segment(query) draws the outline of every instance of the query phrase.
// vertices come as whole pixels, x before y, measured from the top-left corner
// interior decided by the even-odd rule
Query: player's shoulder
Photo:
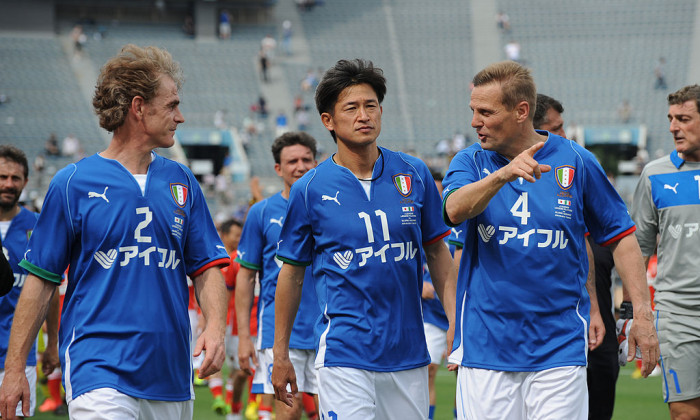
[[[674,154],[673,152],[669,155],[663,156],[647,163],[642,170],[641,177],[647,177],[660,174],[678,172],[679,168],[682,164],[682,159],[676,155],[675,156],[677,162],[674,163]]]

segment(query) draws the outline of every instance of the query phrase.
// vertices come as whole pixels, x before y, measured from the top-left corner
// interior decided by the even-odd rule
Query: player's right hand
[[[24,417],[29,417],[30,407],[30,388],[24,371],[6,370],[3,382],[0,388],[0,417],[4,420],[10,420],[17,419],[16,414],[16,409],[19,402],[22,401],[22,412]]]
[[[534,154],[545,146],[545,142],[538,142],[538,143],[527,149],[519,154],[507,165],[498,171],[502,171],[501,175],[506,183],[511,182],[521,177],[527,181],[532,183],[541,178],[541,174],[551,170],[551,165],[539,164],[534,158]]]
[[[258,365],[258,361],[256,352],[254,346],[250,337],[243,337],[239,335],[238,357],[240,369],[248,375],[253,375],[255,370]],[[250,365],[252,360],[252,366]]]
[[[273,364],[273,369],[271,379],[271,381],[275,391],[275,398],[290,407],[293,406],[296,395],[298,392],[294,368],[289,358],[283,359],[275,357]],[[288,386],[291,392],[288,391]]]

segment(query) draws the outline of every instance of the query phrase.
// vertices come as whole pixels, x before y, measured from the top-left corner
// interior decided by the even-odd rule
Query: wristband
[[[620,306],[620,319],[632,319],[633,317],[633,306],[631,302],[629,301],[623,301]]]

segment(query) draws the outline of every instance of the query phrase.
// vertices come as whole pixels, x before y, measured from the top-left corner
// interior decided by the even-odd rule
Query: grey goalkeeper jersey
[[[658,273],[654,284],[656,309],[680,314],[695,315],[700,307],[700,162],[685,162],[674,150],[670,155],[650,162],[643,170],[635,191],[632,208],[632,217],[637,226],[636,234],[644,256],[651,256],[655,251],[658,237]]]

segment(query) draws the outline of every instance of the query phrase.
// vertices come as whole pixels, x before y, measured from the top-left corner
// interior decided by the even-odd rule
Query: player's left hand
[[[596,312],[591,312],[590,319],[590,323],[588,335],[589,339],[588,347],[590,351],[594,350],[602,344],[605,334],[605,327],[601,315],[599,311],[594,311]]]
[[[453,345],[455,330],[455,326],[454,322],[450,322],[446,333],[446,337],[447,343],[446,352],[448,355],[447,360],[449,360],[449,356],[453,349]],[[460,365],[456,364],[448,364],[447,367],[449,371],[456,371]]]
[[[292,407],[296,396],[298,392],[294,367],[288,357],[286,359],[275,357],[273,364],[273,369],[271,377],[271,381],[275,392],[275,398],[290,407]],[[288,383],[290,385],[291,393],[287,389]]]
[[[636,347],[639,347],[642,355],[642,363],[641,372],[642,376],[646,378],[654,369],[660,357],[660,352],[657,334],[653,324],[653,312],[648,304],[646,308],[638,309],[635,305],[634,322],[630,329],[628,337],[629,348],[627,358],[628,362],[632,361],[635,357]]]
[[[197,339],[195,348],[193,354],[196,357],[200,355],[202,351],[205,351],[205,356],[199,371],[199,378],[203,379],[221,370],[225,359],[224,333],[208,326]]]
[[[49,345],[44,352],[41,359],[42,365],[42,371],[45,377],[53,372],[56,368],[60,367],[60,362],[59,358],[58,347]]]

